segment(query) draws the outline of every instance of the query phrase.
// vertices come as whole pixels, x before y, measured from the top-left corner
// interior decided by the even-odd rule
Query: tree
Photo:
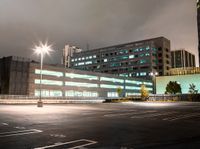
[[[168,94],[173,94],[182,93],[180,84],[175,81],[171,81],[167,84],[165,93]]]
[[[195,85],[192,83],[193,84],[189,84],[189,91],[187,91],[191,94],[197,94],[198,92],[198,90],[197,90]]]
[[[120,95],[121,95],[123,90],[122,89],[121,87],[118,87],[116,91],[117,91],[118,97],[120,97]]]
[[[149,93],[144,84],[142,84],[141,87],[140,93],[141,91],[141,96],[142,100],[144,100],[148,98],[149,97]]]

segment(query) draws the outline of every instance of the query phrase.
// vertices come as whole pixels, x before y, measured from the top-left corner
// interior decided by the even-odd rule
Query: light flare
[[[39,54],[46,55],[44,54],[51,55],[49,54],[53,51],[52,46],[53,45],[48,45],[48,44],[46,41],[44,45],[41,41],[38,47],[37,45],[36,45],[33,50],[34,52],[34,54],[41,55]]]

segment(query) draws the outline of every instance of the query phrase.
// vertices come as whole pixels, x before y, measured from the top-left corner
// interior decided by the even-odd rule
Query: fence
[[[200,94],[177,94],[173,95],[169,94],[151,94],[147,99],[151,101],[160,101],[158,100],[163,101],[169,100],[172,101],[200,101]],[[134,99],[138,99],[142,97],[139,95],[134,95],[132,96],[128,96],[131,97],[134,101]]]

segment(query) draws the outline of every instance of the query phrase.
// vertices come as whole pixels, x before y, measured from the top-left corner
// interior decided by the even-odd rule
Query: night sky
[[[46,62],[55,63],[60,63],[61,48],[62,50],[65,44],[75,45],[85,50],[88,42],[90,49],[118,44],[151,38],[159,36],[163,36],[171,40],[172,50],[182,48],[189,50],[197,56],[197,37],[196,4],[196,0],[1,0],[0,5],[0,57],[12,55],[27,57],[37,60],[38,58],[32,54],[31,48],[41,40],[42,41],[48,40],[52,44],[55,51],[50,58],[46,58]]]

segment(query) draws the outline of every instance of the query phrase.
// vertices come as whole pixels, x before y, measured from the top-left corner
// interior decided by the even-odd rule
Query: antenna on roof
[[[86,50],[89,50],[89,43],[86,43]]]

